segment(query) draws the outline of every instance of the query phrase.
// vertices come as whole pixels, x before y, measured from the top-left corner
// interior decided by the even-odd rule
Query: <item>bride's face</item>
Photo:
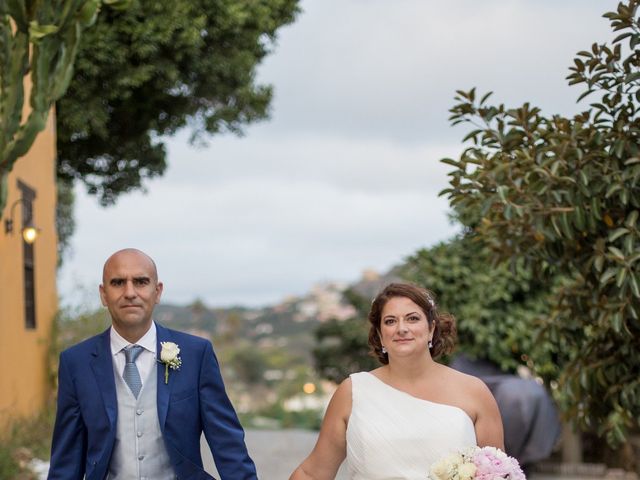
[[[392,297],[385,305],[382,311],[380,329],[381,343],[386,349],[390,358],[394,356],[405,356],[418,352],[423,353],[428,351],[428,342],[432,339],[433,333],[429,327],[426,314],[418,305],[408,298],[404,297]]]

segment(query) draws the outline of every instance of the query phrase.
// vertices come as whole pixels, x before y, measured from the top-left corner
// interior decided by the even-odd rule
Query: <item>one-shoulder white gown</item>
[[[423,480],[427,478],[431,464],[446,455],[460,449],[477,444],[473,422],[465,411],[457,407],[423,400],[389,386],[369,372],[351,374],[352,388],[352,409],[347,428],[347,460],[350,480]]]

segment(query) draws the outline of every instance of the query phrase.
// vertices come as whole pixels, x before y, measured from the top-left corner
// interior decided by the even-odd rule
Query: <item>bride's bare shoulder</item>
[[[329,402],[325,416],[325,420],[328,416],[328,418],[340,419],[344,421],[348,418],[351,412],[352,402],[352,381],[350,377],[346,377],[338,386],[334,392]]]
[[[339,397],[351,396],[352,386],[352,381],[350,376],[348,376],[339,384],[334,393],[334,397],[338,396]]]
[[[490,392],[486,384],[478,377],[461,372],[445,365],[440,364],[441,373],[444,379],[459,391],[463,391],[468,394],[476,394],[485,395]]]

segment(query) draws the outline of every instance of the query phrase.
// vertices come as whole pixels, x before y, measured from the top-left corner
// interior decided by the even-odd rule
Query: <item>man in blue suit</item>
[[[162,327],[152,320],[153,309],[160,299],[163,287],[152,259],[139,250],[125,249],[115,253],[105,262],[99,296],[111,315],[112,326],[106,331],[66,350],[60,355],[57,414],[53,437],[49,479],[128,480],[201,480],[213,478],[203,470],[200,452],[200,438],[203,431],[212,451],[217,468],[223,480],[257,479],[255,466],[246,449],[243,430],[226,393],[218,364],[210,341]]]

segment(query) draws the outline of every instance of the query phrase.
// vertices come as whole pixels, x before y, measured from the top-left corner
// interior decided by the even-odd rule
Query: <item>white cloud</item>
[[[610,37],[608,22],[599,16],[607,7],[614,8],[617,1],[578,0],[559,2],[488,0],[457,0],[449,3],[437,0],[361,1],[323,0],[303,3],[306,13],[291,27],[283,31],[276,54],[267,60],[262,71],[264,78],[276,85],[276,107],[270,129],[287,134],[293,131],[317,132],[324,131],[356,137],[387,137],[416,142],[435,137],[459,140],[459,134],[447,127],[448,110],[452,104],[455,90],[477,87],[482,91],[494,90],[496,100],[517,104],[530,101],[552,112],[576,112],[575,100],[581,92],[566,85],[565,77],[577,51]]]
[[[173,183],[188,186],[206,184],[209,188],[237,180],[272,179],[291,181],[312,181],[340,187],[373,192],[396,190],[440,191],[448,169],[438,161],[445,156],[457,156],[462,147],[458,144],[440,145],[436,142],[406,143],[375,138],[367,140],[304,134],[273,138],[261,132],[240,138],[227,136],[213,140],[207,149],[196,149],[188,147],[181,138],[169,144],[169,156],[174,159],[169,172]]]

